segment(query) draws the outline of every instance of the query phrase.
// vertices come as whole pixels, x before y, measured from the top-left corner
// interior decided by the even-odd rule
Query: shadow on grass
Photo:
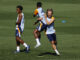
[[[25,49],[21,50],[19,51],[21,52],[25,52],[27,50]]]
[[[44,53],[40,53],[38,56],[50,55],[58,56],[57,55],[56,53],[46,52]]]

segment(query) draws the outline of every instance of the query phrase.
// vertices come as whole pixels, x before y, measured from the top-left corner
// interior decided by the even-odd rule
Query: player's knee
[[[16,37],[16,41],[20,40],[19,39],[19,37]]]
[[[37,32],[37,30],[33,30],[35,31],[32,33],[36,34]]]
[[[54,44],[57,45],[57,41],[54,41]]]
[[[51,44],[55,44],[55,42],[53,41],[51,41]]]
[[[20,44],[20,42],[19,41],[16,42],[17,44],[18,47]]]
[[[35,30],[34,29],[33,34],[35,34]]]

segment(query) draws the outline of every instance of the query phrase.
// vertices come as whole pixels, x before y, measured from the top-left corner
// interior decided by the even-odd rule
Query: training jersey
[[[18,29],[19,26],[23,32],[24,28],[24,13],[21,13],[22,15],[21,23],[18,25],[16,25],[16,29]],[[15,22],[17,22],[19,18],[19,14],[17,17],[17,21]]]
[[[51,34],[55,33],[54,25],[54,21],[52,24],[48,25],[47,24],[46,34]],[[50,18],[47,17],[47,19],[50,23],[51,19],[54,19],[54,17]]]
[[[44,13],[43,9],[41,7],[36,9],[35,8],[34,15],[37,15],[37,17],[42,17],[43,18],[40,22],[44,23],[45,25],[46,23]]]

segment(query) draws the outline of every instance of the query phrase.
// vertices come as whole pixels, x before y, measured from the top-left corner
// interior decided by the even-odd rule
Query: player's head
[[[19,5],[15,8],[17,8],[17,13],[21,13],[23,9],[24,8],[20,5]]]
[[[47,17],[51,18],[53,14],[53,9],[47,9],[46,13]]]
[[[41,2],[37,2],[37,8],[42,7],[42,3]]]

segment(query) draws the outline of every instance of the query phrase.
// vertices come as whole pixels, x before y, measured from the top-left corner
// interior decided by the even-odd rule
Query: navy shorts
[[[52,34],[47,34],[47,36],[50,42],[51,41],[56,41],[56,34],[54,33]]]
[[[39,25],[38,27],[37,25],[37,30],[41,32],[42,31],[46,30],[47,26],[47,25],[41,22]]]
[[[21,37],[22,31],[20,26],[17,26],[16,31],[16,36]]]

